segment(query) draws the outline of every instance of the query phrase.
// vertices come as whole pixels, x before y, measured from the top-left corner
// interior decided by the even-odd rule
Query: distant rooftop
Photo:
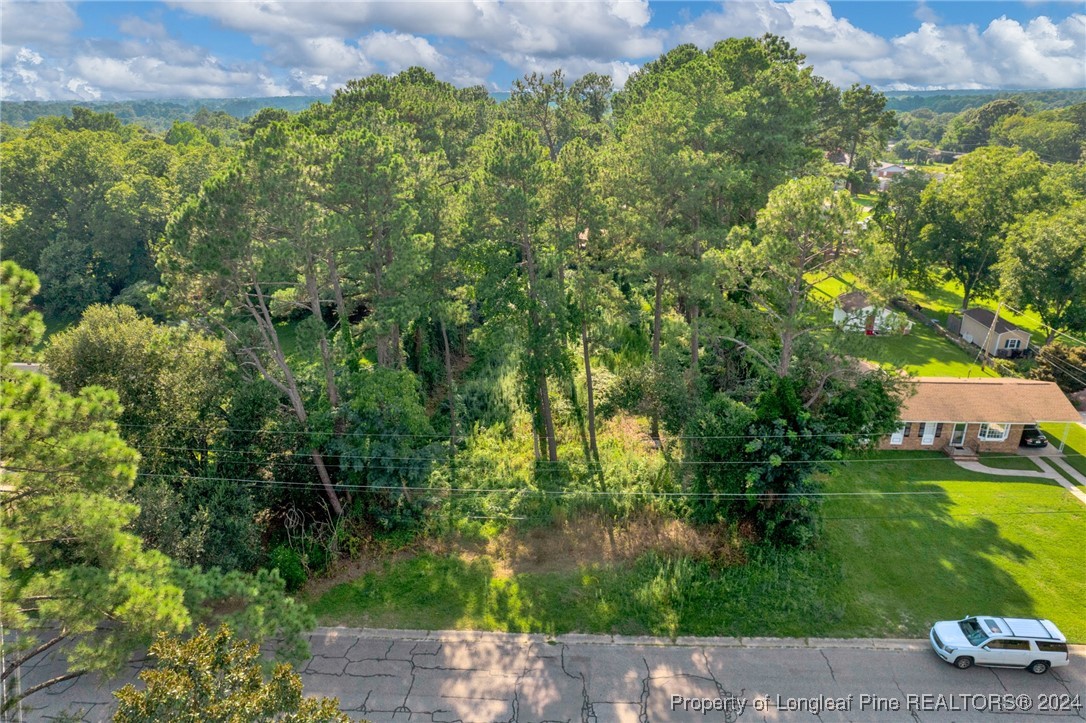
[[[988,328],[991,328],[995,316],[994,312],[984,308],[972,307],[962,314],[974,320]],[[1012,331],[1022,331],[1019,327],[1007,321],[1000,317],[995,326],[995,333],[1000,334]]]

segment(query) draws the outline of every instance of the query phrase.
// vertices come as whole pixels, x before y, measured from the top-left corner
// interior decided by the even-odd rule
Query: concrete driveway
[[[302,671],[306,694],[336,696],[352,717],[380,721],[582,721],[586,723],[680,721],[967,721],[1064,719],[1086,721],[1086,649],[1075,648],[1071,665],[1037,677],[1021,670],[970,669],[962,672],[938,660],[923,640],[871,640],[680,638],[676,641],[655,638],[567,635],[553,639],[542,636],[450,631],[438,632],[327,628],[311,635],[313,656]],[[99,689],[86,678],[60,690],[35,695],[29,702],[41,707],[26,720],[48,720],[66,708],[79,712],[84,720],[108,720],[111,694],[123,681]],[[53,673],[45,666],[31,677]]]

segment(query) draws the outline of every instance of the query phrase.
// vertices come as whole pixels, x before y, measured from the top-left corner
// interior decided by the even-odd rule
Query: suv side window
[[[1031,650],[1029,640],[1023,640],[1007,639],[1001,642],[1003,642],[1002,648],[1009,650],[1023,650],[1027,651]]]
[[[1037,645],[1040,651],[1044,652],[1067,653],[1068,649],[1066,643],[1050,642],[1042,642],[1038,641]]]

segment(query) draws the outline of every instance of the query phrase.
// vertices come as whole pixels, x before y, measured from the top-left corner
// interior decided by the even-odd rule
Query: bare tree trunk
[[[346,335],[348,342],[351,340],[350,325],[346,308],[334,252],[329,252],[327,259],[328,268],[333,290],[337,313],[338,323],[341,329]]]
[[[690,344],[691,364],[691,376],[690,380],[692,385],[697,376],[699,364],[699,348],[700,344],[699,335],[699,319],[700,309],[696,300],[691,303],[689,314],[691,330]],[[695,235],[693,248],[695,263],[695,274],[699,271],[702,254],[699,238]]]
[[[542,415],[547,444],[548,458],[550,462],[558,462],[555,434],[552,415],[549,398],[548,381],[545,372],[541,372],[539,382],[539,389]]]
[[[402,363],[401,342],[400,333],[400,328],[399,324],[394,322],[391,328],[391,332],[389,341],[390,347],[390,361],[392,366],[397,369],[402,369]]]
[[[600,460],[597,446],[594,409],[594,390],[587,329],[587,320],[582,316],[581,332],[583,357],[586,376],[588,425],[590,450],[592,456],[598,464]]]
[[[310,311],[320,326],[321,332],[319,340],[319,345],[325,376],[329,401],[334,413],[338,413],[339,401],[338,388],[335,379],[335,371],[320,305],[319,293],[316,279],[315,260],[311,255],[307,258],[306,275],[306,283],[310,306]]]
[[[699,349],[700,345],[699,332],[699,317],[700,309],[696,304],[691,307],[690,311],[691,321],[690,337],[691,371],[691,382],[695,379],[697,375],[699,366]]]
[[[655,287],[652,350],[653,369],[658,368],[660,355],[662,319],[663,279],[662,274],[657,274]],[[657,447],[660,447],[659,416],[655,408],[652,414],[650,434]]]
[[[451,355],[446,325],[444,318],[440,322],[440,326],[443,342],[445,367],[450,419],[450,444],[455,446],[457,442],[457,413],[455,399],[455,387],[452,370]]]
[[[537,384],[540,397],[540,409],[546,440],[549,460],[553,462],[557,461],[556,443],[549,394],[546,369],[541,367],[537,372],[538,376]],[[541,322],[535,309],[538,302],[538,282],[531,240],[526,236],[521,240],[528,274],[529,283],[528,287],[529,297],[532,303],[531,321],[533,328],[537,329],[541,326]],[[534,359],[538,359],[538,349],[529,349]]]
[[[264,342],[264,346],[271,354],[283,377],[282,381],[276,378],[255,353],[248,353],[249,362],[256,367],[262,376],[282,392],[288,399],[292,409],[303,430],[308,433],[308,416],[295,378],[287,362],[266,302],[266,298],[259,284],[254,283],[256,302],[254,303],[249,293],[244,296],[246,306],[250,314],[254,319]],[[336,515],[342,515],[343,509],[325,467],[320,453],[316,448],[312,448],[311,453],[326,495]]]
[[[336,493],[322,456],[317,448],[313,447],[310,451],[317,472],[336,517],[341,517],[343,514],[343,508]]]

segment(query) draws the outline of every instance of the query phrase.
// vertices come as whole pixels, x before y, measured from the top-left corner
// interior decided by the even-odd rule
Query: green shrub
[[[280,576],[285,581],[287,592],[295,592],[307,581],[308,577],[301,555],[292,549],[284,545],[278,545],[269,552],[269,563],[271,568],[277,570]]]

